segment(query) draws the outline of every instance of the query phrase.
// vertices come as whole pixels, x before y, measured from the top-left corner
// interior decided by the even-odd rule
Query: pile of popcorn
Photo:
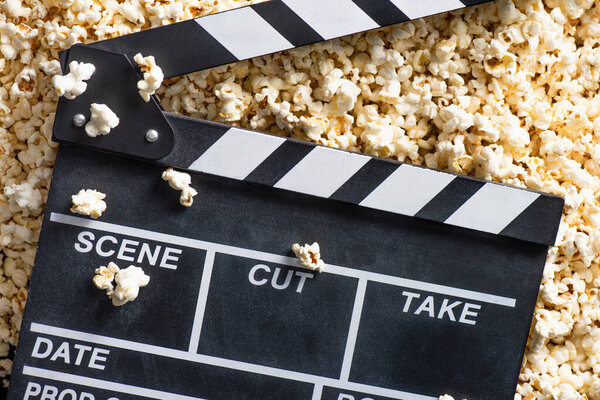
[[[168,80],[157,93],[165,110],[337,147],[553,193],[565,197],[566,204],[556,245],[550,250],[515,399],[600,400],[600,264],[600,201],[600,0],[498,0],[493,3],[444,14]],[[51,130],[58,97],[50,82],[60,71],[57,52],[79,42],[96,41],[244,5],[253,1],[187,0],[0,0],[0,235],[2,266],[0,270],[0,374],[6,386],[12,363],[7,357],[17,339],[57,145],[51,141]]]

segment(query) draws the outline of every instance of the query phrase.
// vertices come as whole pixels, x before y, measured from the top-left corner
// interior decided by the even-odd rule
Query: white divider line
[[[25,375],[79,385],[123,393],[155,399],[184,400],[206,400],[202,398],[183,395],[130,385],[92,378],[40,368],[33,367],[25,365],[22,372]]]
[[[255,364],[199,354],[191,354],[186,351],[177,350],[89,333],[41,324],[33,322],[30,327],[31,332],[56,336],[66,339],[76,340],[133,351],[216,366],[262,375],[308,383],[316,385],[333,387],[387,397],[405,400],[438,400],[433,397],[356,383],[344,382],[330,378]]]
[[[340,380],[343,382],[348,382],[358,332],[363,306],[367,283],[366,279],[359,279],[351,319],[348,335],[341,371],[340,376]]]
[[[323,385],[321,384],[315,384],[314,387],[312,398],[312,400],[320,400],[322,395]]]
[[[157,232],[83,218],[51,212],[50,221],[68,225],[125,235],[185,247],[205,250],[268,262],[291,266],[300,267],[298,260],[294,258],[255,250],[220,244]],[[484,293],[398,277],[330,264],[326,264],[323,273],[327,273],[379,282],[387,284],[467,299],[509,307],[515,307],[516,299]]]
[[[198,349],[200,335],[202,327],[206,304],[215,256],[215,252],[209,250],[206,255],[197,302],[191,336],[188,351],[193,354],[196,354]]]
[[[239,361],[199,354],[191,354],[186,351],[170,349],[163,347],[157,346],[83,332],[32,322],[29,331],[37,333],[41,333],[66,339],[76,340],[133,351],[200,363],[262,375],[302,382],[310,383],[314,385],[327,386],[381,396],[406,400],[437,400],[437,397],[433,397],[391,389],[381,388],[360,383],[342,382],[336,379],[292,371]]]

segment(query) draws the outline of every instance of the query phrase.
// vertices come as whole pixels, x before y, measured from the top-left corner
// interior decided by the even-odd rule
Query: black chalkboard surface
[[[384,399],[425,400],[447,392],[457,398],[509,400],[513,397],[547,249],[544,245],[366,208],[346,203],[200,173],[192,174],[193,185],[200,192],[191,208],[180,207],[177,193],[160,178],[163,167],[63,145],[59,150],[12,377],[9,399],[107,400],[112,399],[252,399],[256,400],[311,399],[337,400]],[[151,280],[135,301],[118,308],[92,282],[94,269],[113,261],[123,268],[131,264],[142,267]],[[106,192],[107,211],[97,220],[70,213],[71,196],[84,187]],[[314,243],[319,242],[326,267],[320,274],[301,268],[290,251],[291,243]]]

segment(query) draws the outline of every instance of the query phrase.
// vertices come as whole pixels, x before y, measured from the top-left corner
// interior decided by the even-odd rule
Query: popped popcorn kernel
[[[137,85],[140,95],[144,100],[145,102],[149,102],[151,96],[155,94],[156,90],[161,86],[164,76],[161,68],[156,64],[154,56],[143,57],[140,52],[134,56],[134,60],[138,65],[143,73],[143,80],[138,81]]]
[[[63,96],[70,100],[71,100],[82,94],[87,88],[87,84],[85,81],[90,79],[95,71],[95,67],[93,64],[74,61],[71,61],[68,66],[70,72],[66,75],[56,75],[52,77],[52,83],[58,96]]]
[[[170,167],[162,173],[162,179],[168,182],[170,187],[176,190],[180,190],[181,192],[179,201],[182,206],[189,207],[193,204],[193,197],[198,193],[195,189],[191,187],[191,176],[187,173],[176,171]]]
[[[114,306],[121,306],[136,299],[139,293],[139,289],[148,285],[150,278],[143,272],[142,268],[132,265],[125,269],[121,269],[113,262],[109,262],[108,266],[103,266],[95,270],[96,274],[93,279],[93,283],[98,289],[105,290],[108,297],[111,299]],[[113,285],[113,280],[116,284],[116,286]]]
[[[118,117],[107,105],[103,104],[92,103],[90,107],[90,112],[91,114],[90,121],[86,123],[85,128],[86,134],[91,137],[95,137],[99,135],[105,135],[109,134],[111,130],[118,126],[120,121]]]
[[[294,253],[299,260],[300,264],[311,270],[315,270],[321,273],[325,264],[321,258],[320,252],[320,248],[319,243],[315,242],[311,245],[306,244],[303,246],[301,246],[297,243],[293,244],[291,248]]]
[[[81,189],[77,194],[72,196],[72,202],[73,204],[70,211],[78,214],[87,215],[94,219],[100,217],[105,210],[107,205],[103,200],[106,196],[106,194],[99,192],[94,189]]]

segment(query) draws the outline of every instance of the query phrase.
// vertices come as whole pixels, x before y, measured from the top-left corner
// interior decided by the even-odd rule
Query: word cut
[[[31,356],[35,358],[45,359],[47,358],[51,361],[56,361],[60,360],[66,364],[73,364],[77,366],[82,365],[83,360],[87,360],[87,367],[101,370],[105,370],[105,363],[110,352],[109,350],[80,344],[72,344],[66,341],[62,342],[54,351],[54,343],[49,339],[41,337],[37,337]]]
[[[76,390],[68,388],[61,390],[54,386],[48,385],[43,385],[33,382],[28,382],[23,400],[35,399],[38,400],[97,400],[93,394],[86,392],[77,392]],[[107,400],[119,400],[117,397],[111,397]]]
[[[77,242],[73,245],[79,253],[87,253],[93,250],[101,257],[114,257],[120,260],[141,264],[146,263],[152,266],[156,266],[160,258],[160,267],[176,270],[179,257],[182,253],[181,249],[166,247],[159,245],[149,245],[148,243],[127,239],[123,239],[119,240],[113,236],[109,235],[100,236],[97,240],[93,232],[83,231],[78,234]]]
[[[257,286],[261,286],[270,282],[272,287],[278,290],[282,290],[286,289],[292,285],[292,287],[296,286],[296,292],[301,293],[307,279],[312,279],[315,274],[299,271],[295,271],[290,269],[284,274],[283,283],[280,278],[282,274],[282,268],[276,267],[272,273],[269,266],[262,264],[258,264],[251,269],[248,276],[249,282]],[[298,277],[298,280],[293,278]]]
[[[421,297],[422,294],[405,291],[401,294],[406,298],[403,309],[403,313],[412,313],[416,315],[424,315],[433,318],[443,319],[447,318],[451,321],[466,324],[475,325],[478,313],[472,310],[478,310],[482,307],[478,304],[464,303],[460,301],[452,301],[446,298],[440,301],[432,296]]]

